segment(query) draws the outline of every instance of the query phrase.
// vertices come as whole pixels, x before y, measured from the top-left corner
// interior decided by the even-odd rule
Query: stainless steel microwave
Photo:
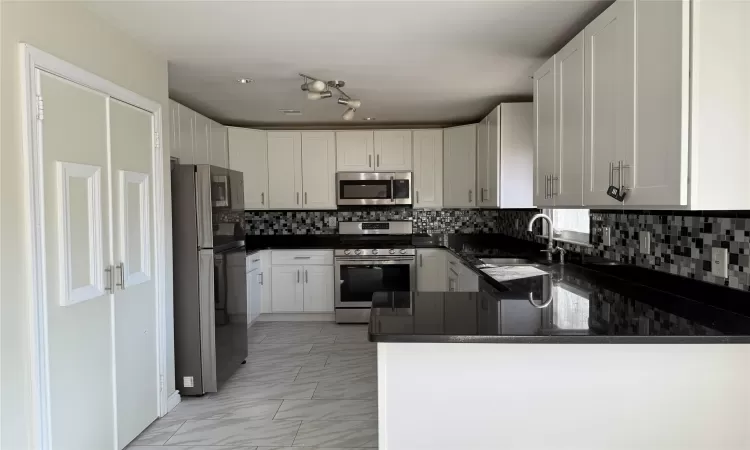
[[[412,172],[375,173],[371,172],[341,172],[336,174],[337,205],[412,205]]]

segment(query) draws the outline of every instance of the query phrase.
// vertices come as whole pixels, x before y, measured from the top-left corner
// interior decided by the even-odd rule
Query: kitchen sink
[[[497,266],[522,265],[536,265],[535,262],[527,259],[519,258],[483,258],[479,260],[485,264]]]

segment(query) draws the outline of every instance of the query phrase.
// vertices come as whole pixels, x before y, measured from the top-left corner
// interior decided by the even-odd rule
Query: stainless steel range
[[[339,232],[343,248],[335,250],[335,314],[337,323],[368,323],[373,297],[386,292],[410,292],[416,287],[416,252],[411,243],[413,230],[411,221],[388,221],[386,222],[339,222]]]

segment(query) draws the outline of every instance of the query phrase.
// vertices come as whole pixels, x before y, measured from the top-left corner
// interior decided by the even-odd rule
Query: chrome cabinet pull
[[[420,267],[423,267],[423,255],[420,254]]]
[[[368,155],[368,167],[372,167],[372,155]]]
[[[296,260],[300,259],[304,259],[306,260],[311,259],[311,256],[295,256],[294,259]]]
[[[376,167],[380,167],[380,156],[379,153],[376,157]]]
[[[259,272],[259,284],[262,285],[264,284],[263,275],[262,271],[260,274]]]
[[[550,196],[552,199],[553,197],[559,194],[555,191],[555,182],[558,181],[558,177],[552,176],[551,174],[550,179]]]
[[[250,262],[254,263],[260,261],[260,259],[254,259]]]
[[[613,184],[613,178],[614,164],[615,163],[611,162],[609,164],[609,186],[612,186]]]
[[[473,200],[473,191],[470,189],[468,193],[469,195],[469,202],[471,203]]]
[[[543,198],[548,199],[549,197],[549,176],[547,175],[545,175],[545,197]]]
[[[308,195],[306,191],[304,194],[304,203],[307,204],[308,204]]]
[[[106,276],[105,285],[105,291],[112,292],[113,292],[113,286],[114,282],[113,275],[113,269],[111,265],[106,268],[105,269],[105,278]]]
[[[305,270],[305,283],[308,283],[308,272],[309,271]]]
[[[297,282],[299,285],[300,281],[300,272],[301,271],[297,270]]]
[[[625,169],[630,169],[630,165],[624,163],[624,161],[620,161],[619,163],[619,167],[618,174],[619,172],[621,190],[627,191],[630,189],[627,185],[627,180],[624,175],[623,173]]]
[[[263,206],[265,202],[264,201],[264,192],[262,192],[261,195],[261,203]]]
[[[116,284],[123,290],[125,289],[125,266],[124,262],[122,262],[115,267],[120,270],[120,282]]]

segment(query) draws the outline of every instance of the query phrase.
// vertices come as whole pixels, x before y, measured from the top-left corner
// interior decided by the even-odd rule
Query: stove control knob
[[[389,252],[391,254],[395,254],[396,252],[396,250],[394,249],[390,249]]]
[[[344,251],[345,256],[346,255],[350,255],[351,254],[351,250],[348,250],[348,249]]]
[[[355,251],[356,256],[357,255],[361,255],[363,252],[363,251],[358,249],[358,250]]]
[[[405,249],[401,249],[400,252],[402,254],[406,254],[407,252],[407,250]]]
[[[372,250],[372,254],[375,255],[379,254],[378,253],[378,251],[379,250],[376,249]]]

